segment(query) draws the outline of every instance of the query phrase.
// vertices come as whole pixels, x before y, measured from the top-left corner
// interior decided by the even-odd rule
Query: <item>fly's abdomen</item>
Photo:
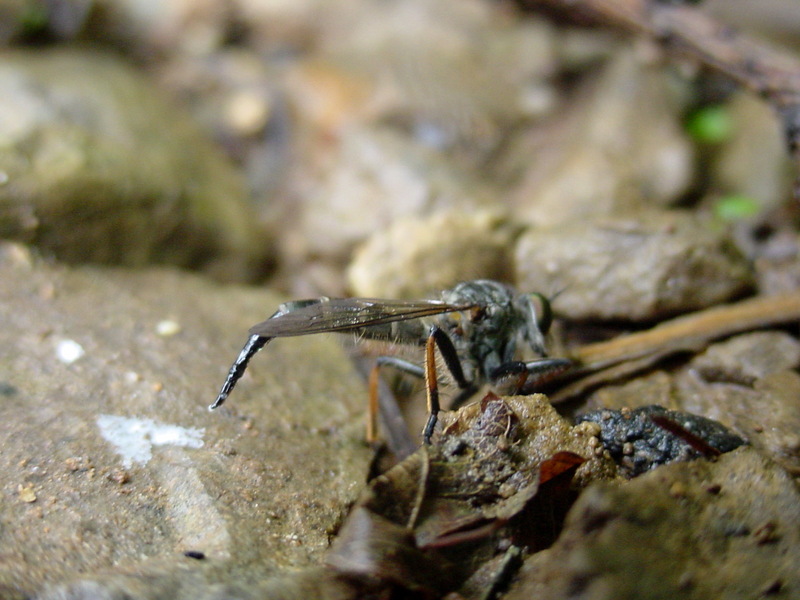
[[[421,320],[414,321],[398,321],[386,323],[374,324],[367,327],[363,327],[353,330],[358,337],[365,339],[386,341],[399,344],[424,345],[428,335],[428,331],[429,327]]]

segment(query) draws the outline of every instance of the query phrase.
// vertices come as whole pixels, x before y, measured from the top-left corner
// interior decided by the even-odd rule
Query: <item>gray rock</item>
[[[477,193],[478,185],[456,169],[439,154],[423,147],[397,132],[385,127],[352,127],[333,149],[329,145],[308,150],[319,154],[310,158],[311,170],[304,173],[305,179],[298,182],[304,189],[299,238],[293,243],[309,254],[345,257],[355,244],[399,218],[425,214],[457,205],[465,211],[490,202],[485,192]]]
[[[598,76],[584,85],[575,101],[563,103],[569,109],[551,121],[550,128],[534,127],[529,134],[530,142],[517,144],[512,150],[521,157],[506,156],[504,160],[522,165],[521,179],[510,195],[516,213],[523,221],[539,226],[551,226],[596,216],[622,212],[648,205],[670,205],[684,193],[691,181],[693,151],[677,117],[680,103],[663,71],[643,64],[633,51],[620,53],[598,72]]]
[[[702,308],[727,300],[744,291],[751,285],[752,277],[745,259],[734,249],[729,237],[723,232],[697,221],[691,215],[678,212],[640,211],[626,217],[600,218],[556,228],[527,231],[518,241],[516,252],[517,285],[520,289],[537,290],[557,295],[555,310],[572,319],[620,319],[630,321],[657,320],[673,314]]]
[[[675,379],[675,392],[679,402],[684,409],[713,418],[743,434],[755,448],[764,453],[793,473],[800,473],[800,405],[797,400],[800,395],[800,377],[795,370],[783,370],[770,373],[756,380],[749,386],[738,383],[726,383],[704,380],[699,372],[689,367]]]
[[[226,405],[212,414],[207,410],[251,325],[273,312],[280,299],[266,291],[219,286],[168,270],[129,273],[95,268],[72,270],[48,266],[17,245],[0,245],[0,447],[1,529],[4,558],[0,567],[0,597],[15,600],[41,593],[41,598],[250,598],[254,583],[285,568],[308,566],[318,559],[349,504],[354,500],[366,472],[369,453],[363,442],[364,386],[335,340],[320,336],[281,341],[265,348]],[[204,561],[183,556],[186,551],[203,552]]]
[[[263,269],[271,245],[247,204],[247,193],[243,180],[221,154],[179,109],[163,98],[158,89],[122,61],[98,52],[39,49],[5,53],[0,74],[0,237],[29,242],[65,261],[111,263],[138,266],[155,262],[208,268],[224,279],[251,277]]]
[[[688,367],[697,371],[701,378],[708,383],[737,383],[742,385],[751,386],[758,380],[768,375],[800,366],[800,342],[789,334],[778,331],[765,331],[743,334],[710,346],[707,350],[693,359]]]
[[[738,237],[737,241],[741,240],[743,251],[753,258],[753,264],[759,292],[764,295],[774,295],[792,292],[800,287],[800,240],[792,224],[786,219],[785,214],[775,213],[773,217],[765,223],[767,232],[774,227],[772,232],[767,235],[766,239],[759,241],[755,234],[759,230],[754,230],[748,235],[749,239],[742,236]]]
[[[733,99],[727,108],[732,124],[732,138],[723,144],[714,160],[713,173],[717,186],[726,192],[740,194],[755,200],[762,209],[776,208],[791,194],[793,175],[792,161],[786,151],[786,143],[780,124],[771,108],[763,102],[749,94],[743,92]]]
[[[355,294],[369,297],[420,298],[438,296],[438,292],[460,282],[481,278],[509,280],[513,275],[510,245],[515,230],[504,219],[489,211],[463,211],[454,209],[437,212],[427,217],[401,219],[388,228],[377,232],[358,248],[348,270],[348,277],[351,288]]]
[[[728,452],[746,443],[743,439],[713,420],[687,413],[669,410],[657,405],[646,405],[631,410],[627,409],[618,410],[604,409],[586,412],[576,417],[576,423],[596,423],[600,429],[598,437],[620,468],[621,473],[628,477],[634,477],[659,466],[673,462],[691,460],[710,454]],[[656,421],[659,417],[684,432],[693,435],[709,448],[695,448],[677,432],[669,430]]]
[[[774,331],[743,334],[713,345],[682,367],[672,372],[656,371],[618,385],[606,386],[594,392],[585,405],[592,409],[619,409],[625,407],[633,409],[656,402],[671,409],[685,411],[716,420],[745,437],[749,443],[791,472],[800,474],[800,406],[796,400],[800,395],[800,376],[795,371],[798,361],[798,342],[786,333]]]
[[[569,512],[563,533],[552,547],[529,558],[505,599],[514,600],[533,598],[609,599],[620,600],[735,598],[756,598],[778,593],[783,597],[796,597],[800,588],[799,554],[800,542],[800,494],[794,481],[784,470],[746,446],[723,456],[714,462],[703,460],[664,466],[622,485],[600,483],[586,490]]]

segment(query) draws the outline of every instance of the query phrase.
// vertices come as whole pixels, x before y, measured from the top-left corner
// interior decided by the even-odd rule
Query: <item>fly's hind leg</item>
[[[428,418],[422,434],[425,443],[429,445],[437,420],[440,409],[438,383],[436,371],[435,350],[438,348],[448,370],[461,390],[456,399],[466,398],[474,394],[475,386],[466,379],[457,352],[449,336],[437,326],[432,326],[425,344],[425,366],[423,367],[403,359],[391,356],[380,356],[370,374],[370,395],[367,428],[367,441],[374,442],[377,438],[376,422],[378,409],[378,371],[381,366],[387,365],[419,378],[425,378]]]
[[[411,375],[421,379],[425,378],[425,369],[422,367],[404,359],[393,356],[379,356],[371,370],[369,380],[369,399],[366,436],[368,443],[373,443],[377,441],[377,427],[378,403],[379,393],[378,389],[379,377],[379,371],[382,366],[390,366],[400,371]]]

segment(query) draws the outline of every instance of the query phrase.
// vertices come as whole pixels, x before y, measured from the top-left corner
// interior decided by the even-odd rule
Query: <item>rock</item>
[[[358,242],[400,217],[423,214],[458,204],[463,210],[480,205],[481,194],[468,193],[469,188],[448,163],[434,153],[416,145],[398,133],[385,128],[351,129],[336,148],[327,147],[311,175],[315,178],[307,182],[302,217],[302,232],[310,252],[343,256]]]
[[[582,220],[593,216],[624,212],[649,204],[667,205],[675,202],[687,189],[692,177],[692,148],[677,118],[679,107],[662,70],[642,65],[633,52],[623,52],[600,71],[599,76],[580,90],[582,101],[566,102],[570,112],[554,118],[549,128],[536,127],[530,132],[530,143],[516,143],[513,151],[524,153],[520,161],[508,156],[503,160],[523,164],[525,169],[511,197],[515,212],[525,222],[539,226],[550,226]]]
[[[0,245],[0,395],[0,488],[5,496],[0,508],[4,560],[0,566],[0,596],[9,600],[28,598],[178,598],[259,597],[253,583],[287,568],[305,567],[317,561],[364,479],[370,454],[364,443],[365,386],[335,341],[319,336],[278,341],[261,352],[225,406],[210,414],[208,409],[250,326],[273,312],[280,299],[268,291],[218,286],[192,276],[161,269],[134,273],[97,268],[70,269],[49,266],[19,245]],[[179,324],[179,329],[158,326],[165,318]],[[183,555],[188,551],[203,553],[203,561]]]
[[[758,380],[768,375],[800,366],[800,341],[786,333],[778,331],[766,331],[743,334],[712,345],[705,351],[694,358],[688,368],[696,371],[701,378],[708,383],[730,383],[751,386]]]
[[[586,408],[595,409],[637,408],[657,402],[668,408],[692,413],[718,421],[746,438],[750,444],[793,473],[800,473],[800,411],[796,399],[800,393],[800,377],[795,370],[800,360],[798,340],[778,330],[743,334],[712,345],[685,365],[670,372],[658,370],[617,385],[605,386],[593,392],[586,403]]]
[[[611,599],[655,599],[756,598],[778,593],[786,597],[798,596],[800,573],[797,568],[800,544],[800,494],[794,481],[781,468],[746,446],[721,457],[714,462],[702,460],[664,466],[621,485],[601,483],[586,489],[568,514],[563,533],[552,547],[529,558],[505,598],[511,600],[532,598]]]
[[[601,428],[592,423],[579,423],[574,425],[556,412],[544,394],[533,394],[526,396],[503,397],[503,401],[514,414],[514,432],[519,438],[514,438],[515,447],[527,462],[540,464],[551,458],[559,452],[570,452],[580,456],[586,460],[577,470],[575,481],[577,486],[584,487],[593,481],[618,478],[618,470],[610,454],[603,449],[600,438]],[[449,411],[441,414],[442,430],[447,433],[440,438],[442,444],[459,443],[457,436],[480,420],[483,402],[472,403],[456,411]],[[452,442],[448,436],[454,436]]]
[[[316,144],[305,153],[311,155],[291,176],[291,186],[299,202],[292,205],[282,223],[281,247],[287,273],[294,280],[308,280],[308,263],[312,260],[324,263],[335,270],[337,275],[323,279],[334,284],[338,281],[341,288],[322,287],[312,294],[339,295],[345,292],[344,279],[341,275],[354,248],[372,235],[377,236],[399,219],[421,217],[457,207],[462,211],[469,212],[490,204],[491,198],[474,178],[458,171],[438,153],[420,146],[389,127],[349,127],[337,146]],[[294,286],[296,295],[308,295],[302,287]]]
[[[768,105],[749,94],[742,92],[731,101],[727,108],[732,124],[733,136],[724,143],[714,161],[713,174],[717,185],[724,192],[744,195],[756,201],[762,209],[775,208],[791,196],[793,173],[792,161],[786,151],[786,142],[779,122],[774,112]]]
[[[631,409],[624,408],[620,410],[604,409],[586,412],[576,417],[576,423],[596,423],[600,429],[598,436],[604,447],[619,466],[622,474],[630,478],[671,462],[691,460],[706,456],[728,452],[744,444],[744,440],[715,421],[693,414],[670,410],[656,405],[646,405]],[[681,430],[698,438],[695,442],[702,442],[706,447],[695,447],[674,430]],[[672,425],[666,428],[665,423]]]
[[[745,291],[751,285],[752,277],[746,261],[734,248],[729,236],[681,212],[641,211],[625,217],[599,218],[556,228],[530,230],[520,237],[516,250],[517,285],[520,289],[537,290],[552,294],[558,293],[554,308],[561,314],[575,320],[600,319],[620,319],[628,321],[653,321],[678,313],[703,308],[728,300]]]
[[[752,257],[758,290],[762,295],[774,295],[790,292],[800,288],[800,240],[795,229],[787,217],[795,207],[789,205],[789,212],[775,211],[766,222],[748,232],[750,239],[742,245],[749,257]],[[766,233],[766,237],[759,240],[759,233]]]
[[[700,374],[690,366],[675,379],[676,394],[682,407],[686,410],[699,413],[719,421],[744,435],[756,449],[763,452],[793,473],[800,473],[800,406],[796,401],[800,392],[800,377],[795,370],[783,370],[770,373],[756,380],[749,386],[738,383],[725,383],[703,380]]]
[[[513,228],[496,214],[486,211],[466,211],[452,209],[438,212],[426,217],[400,219],[387,229],[376,232],[356,252],[348,270],[348,279],[354,294],[368,297],[413,298],[438,297],[438,293],[462,281],[487,278],[506,281],[512,277],[510,243],[514,233]]]
[[[652,404],[656,404],[672,410],[680,409],[672,374],[662,370],[657,370],[633,378],[620,384],[612,385],[606,385],[592,392],[587,399],[583,408],[585,410],[634,408]]]
[[[0,176],[0,237],[29,242],[64,261],[107,263],[140,266],[156,262],[189,267],[204,267],[224,279],[250,278],[262,273],[270,252],[270,241],[249,207],[244,182],[215,147],[207,141],[192,122],[128,65],[108,55],[62,49],[41,50],[6,53],[0,71],[0,115],[8,116],[0,121]]]

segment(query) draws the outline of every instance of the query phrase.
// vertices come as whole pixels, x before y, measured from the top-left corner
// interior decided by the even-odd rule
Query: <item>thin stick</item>
[[[641,370],[670,355],[681,352],[697,352],[706,347],[711,341],[739,333],[773,326],[800,322],[800,291],[782,295],[752,298],[735,304],[719,306],[664,322],[647,331],[620,336],[609,341],[586,345],[575,350],[570,357],[577,365],[570,378],[577,376],[583,378],[556,391],[550,398],[555,403],[565,401],[593,387]]]

